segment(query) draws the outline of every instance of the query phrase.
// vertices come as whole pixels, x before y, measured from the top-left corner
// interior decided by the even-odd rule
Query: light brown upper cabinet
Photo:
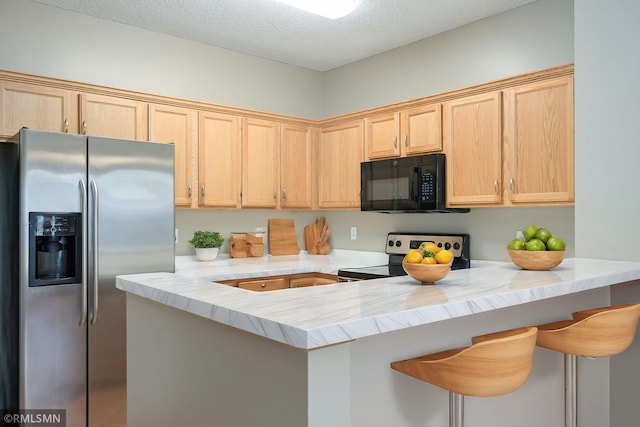
[[[208,112],[199,112],[199,139],[198,143],[199,151],[198,158],[199,182],[200,188],[198,205],[202,207],[240,208],[241,172],[241,117],[236,115]]]
[[[365,119],[365,135],[367,159],[372,160],[381,158],[396,157],[442,151],[442,133],[441,104],[437,103],[431,105],[421,106],[375,116]]]
[[[443,111],[443,144],[447,158],[446,169],[447,205],[456,206],[492,205],[501,203],[502,158],[501,111],[501,92],[497,91],[484,94],[466,97],[444,103]]]
[[[568,204],[574,202],[574,111],[573,76],[568,76],[515,87],[504,91],[504,128],[503,155],[505,159],[504,178],[504,199],[506,204]]]
[[[280,161],[280,207],[284,209],[291,209],[312,208],[313,202],[314,167],[315,129],[304,126],[282,123],[281,128]]]
[[[122,98],[93,94],[80,94],[80,133],[92,136],[147,141],[148,131],[147,111],[148,103]]]
[[[318,208],[360,208],[360,164],[364,159],[364,141],[363,120],[357,120],[345,124],[329,127],[322,129],[318,150],[317,174],[318,178]]]
[[[77,93],[69,90],[10,81],[0,81],[0,138],[7,138],[12,136],[23,127],[39,130],[61,132],[78,133],[78,112]]]
[[[197,197],[194,197],[194,192],[197,191],[194,169],[194,146],[197,142],[198,132],[198,111],[190,109],[164,105],[150,104],[149,109],[149,140],[154,142],[173,143],[175,147],[175,204],[179,207],[192,207],[197,205]]]
[[[279,147],[279,122],[253,118],[244,118],[243,123],[242,148],[242,207],[255,208],[276,208],[278,204],[279,163],[278,159]]]

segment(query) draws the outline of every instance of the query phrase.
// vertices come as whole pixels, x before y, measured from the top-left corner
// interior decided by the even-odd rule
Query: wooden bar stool
[[[514,391],[525,384],[530,374],[536,342],[537,327],[525,327],[473,337],[471,346],[448,350],[402,361],[390,363],[393,369],[449,391],[449,427],[462,427],[464,422],[464,395],[485,397],[503,395]]]
[[[537,346],[564,353],[565,395],[565,427],[577,427],[577,391],[576,387],[577,369],[577,356],[596,357],[605,357],[620,353],[628,348],[634,339],[640,314],[640,304],[627,304],[615,306],[591,309],[573,313],[571,320],[564,320],[538,326]]]

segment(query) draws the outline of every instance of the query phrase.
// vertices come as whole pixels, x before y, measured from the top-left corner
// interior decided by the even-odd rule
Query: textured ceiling
[[[511,9],[529,3],[535,0],[361,0],[358,8],[348,16],[335,20],[319,17],[272,0],[33,0],[39,3],[50,5],[92,16],[244,53],[319,71],[324,71],[357,61]]]

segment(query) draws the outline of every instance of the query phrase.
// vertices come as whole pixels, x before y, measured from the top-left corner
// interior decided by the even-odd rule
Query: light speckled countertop
[[[383,253],[335,250],[328,255],[309,255],[302,251],[299,255],[269,256],[257,258],[222,258],[209,262],[199,262],[193,257],[176,257],[176,273],[154,273],[117,276],[117,287],[130,293],[289,345],[304,349],[312,349],[386,332],[607,286],[640,279],[640,263],[589,259],[566,259],[552,271],[524,271],[507,262],[473,261],[470,269],[453,271],[435,285],[423,285],[407,276],[265,292],[256,292],[215,283],[216,280],[313,272],[336,274],[338,269],[385,264],[388,257]]]

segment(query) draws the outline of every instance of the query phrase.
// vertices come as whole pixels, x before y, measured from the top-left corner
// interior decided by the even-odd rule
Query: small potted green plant
[[[199,260],[204,261],[209,261],[214,260],[217,256],[219,249],[222,245],[225,239],[217,232],[207,231],[195,231],[193,237],[189,242],[196,250],[196,255]]]

